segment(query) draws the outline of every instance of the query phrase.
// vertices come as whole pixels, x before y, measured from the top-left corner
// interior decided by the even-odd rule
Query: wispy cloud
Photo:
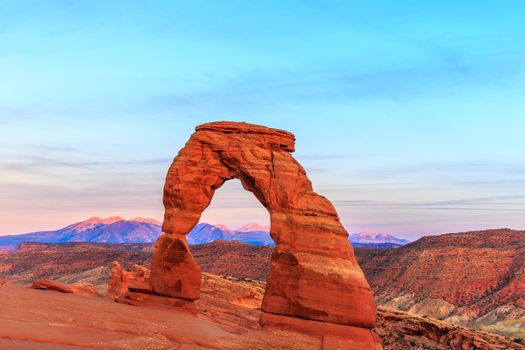
[[[513,186],[524,184],[525,186],[525,179],[508,179],[504,180],[477,180],[461,181],[457,182],[458,185],[479,186],[479,185],[494,186],[510,186],[515,187]]]
[[[474,63],[456,50],[435,46],[436,55],[443,57],[434,61],[413,63],[409,65],[393,64],[387,67],[369,67],[359,70],[351,66],[341,65],[337,68],[295,69],[250,70],[240,72],[232,76],[213,77],[208,83],[209,88],[187,91],[167,91],[163,94],[153,95],[141,102],[147,110],[180,110],[199,111],[210,108],[228,111],[232,105],[242,111],[256,107],[259,112],[285,105],[326,102],[336,103],[363,100],[391,99],[397,101],[409,100],[422,95],[435,93],[440,91],[450,93],[455,89],[471,85],[493,85],[512,78],[517,74],[519,68],[513,65],[502,66],[496,64],[489,58],[478,60]]]
[[[511,202],[513,203],[506,202],[508,203],[497,203],[503,201],[511,201],[516,200],[525,199],[525,195],[509,195],[507,196],[499,196],[485,197],[466,199],[453,200],[433,202],[431,203],[425,203],[430,206],[453,205],[478,204],[510,204],[514,205],[517,203]]]
[[[386,210],[418,210],[441,211],[478,211],[511,212],[525,212],[525,202],[504,202],[506,201],[524,199],[525,196],[505,196],[469,199],[429,202],[406,202],[386,201],[364,200],[336,200],[332,203],[337,207],[365,207]]]
[[[5,160],[0,163],[0,169],[33,173],[40,170],[55,170],[59,168],[90,169],[104,167],[140,166],[170,164],[171,160],[170,158],[161,157],[157,158],[129,160],[108,160],[104,161],[98,160],[91,160],[83,161],[34,156],[29,156],[14,160]]]
[[[352,189],[358,187],[387,187],[392,186],[397,188],[399,186],[411,185],[413,183],[407,182],[376,182],[374,183],[364,183],[342,184],[329,184],[319,185],[315,186],[318,188],[329,189],[345,190],[343,189]]]
[[[364,175],[371,176],[390,176],[421,173],[444,173],[467,172],[491,172],[513,174],[518,174],[525,173],[525,162],[513,162],[475,161],[448,161],[446,162],[432,162],[413,164],[402,164],[390,166],[384,166],[372,167],[362,171]]]

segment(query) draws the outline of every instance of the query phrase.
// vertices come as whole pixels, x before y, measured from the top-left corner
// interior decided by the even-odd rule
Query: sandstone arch
[[[347,233],[341,224],[334,208],[327,199],[315,193],[305,171],[293,157],[295,138],[290,132],[245,123],[227,122],[218,122],[200,125],[176,157],[168,171],[164,191],[165,214],[163,228],[164,235],[156,242],[150,281],[153,291],[157,294],[191,300],[198,300],[201,274],[186,242],[186,235],[198,222],[201,214],[210,203],[215,191],[227,180],[238,178],[245,189],[253,193],[269,212],[271,223],[271,235],[276,244],[272,258],[266,293],[263,300],[262,311],[269,315],[280,315],[370,329],[375,326],[376,310],[372,292],[355,258],[353,250],[347,239]]]

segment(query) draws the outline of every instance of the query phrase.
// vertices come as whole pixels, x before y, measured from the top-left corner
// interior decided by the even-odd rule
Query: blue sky
[[[181,148],[197,124],[217,120],[246,121],[289,130],[298,136],[296,158],[305,166],[317,191],[332,200],[349,231],[389,232],[411,239],[427,234],[498,227],[524,228],[525,200],[525,43],[525,3],[521,1],[289,1],[285,2],[261,1],[19,1],[0,1],[0,234],[57,228],[90,216],[162,216],[161,193],[165,173],[174,155]],[[220,190],[202,220],[237,226],[250,221],[268,222],[267,212],[234,181]]]

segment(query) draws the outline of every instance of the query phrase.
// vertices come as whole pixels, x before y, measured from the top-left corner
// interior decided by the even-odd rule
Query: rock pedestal
[[[370,330],[375,326],[376,308],[371,290],[356,260],[346,231],[341,224],[333,205],[325,198],[315,193],[304,169],[290,154],[294,152],[295,136],[289,132],[246,123],[226,122],[216,122],[198,126],[193,134],[174,160],[167,174],[163,199],[165,210],[163,229],[164,235],[159,238],[155,245],[150,281],[154,294],[195,301],[199,296],[201,272],[188,247],[185,236],[198,222],[202,213],[210,203],[215,191],[226,181],[235,178],[239,179],[246,190],[252,192],[255,196],[270,213],[271,225],[270,235],[276,244],[272,257],[266,292],[261,307],[264,313],[284,316],[279,323],[287,317],[326,322]],[[375,349],[377,344],[371,339],[369,345],[361,349]]]

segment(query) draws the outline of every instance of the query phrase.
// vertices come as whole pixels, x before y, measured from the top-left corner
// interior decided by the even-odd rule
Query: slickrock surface
[[[328,346],[323,347],[323,337],[282,330],[262,329],[259,324],[260,311],[251,304],[242,300],[255,298],[260,304],[262,293],[258,284],[251,284],[245,281],[226,280],[216,276],[207,276],[203,283],[202,299],[195,303],[199,309],[198,317],[166,307],[161,308],[157,305],[131,306],[113,302],[110,298],[92,297],[83,297],[72,294],[55,293],[15,286],[1,286],[0,291],[0,299],[5,303],[0,314],[0,350],[59,349],[90,349],[117,350],[132,349],[143,350],[154,349],[159,350],[188,349],[271,350],[276,349],[335,350],[336,348]],[[341,348],[350,350],[367,349],[346,346]],[[252,296],[252,288],[256,288],[256,295]]]
[[[269,313],[371,329],[375,326],[376,310],[371,290],[357,262],[346,231],[341,224],[333,205],[325,198],[315,193],[304,169],[291,155],[294,150],[295,137],[289,132],[244,123],[216,122],[199,126],[173,162],[168,172],[164,189],[165,216],[162,230],[166,233],[157,240],[151,266],[151,285],[157,294],[192,300],[199,298],[200,269],[190,252],[186,240],[186,235],[198,222],[202,212],[209,205],[215,191],[227,180],[238,178],[245,189],[253,193],[271,215],[271,236],[276,244],[271,260],[266,293],[262,305],[262,311]],[[368,347],[375,347],[372,340]]]
[[[55,281],[49,280],[37,280],[32,284],[31,288],[36,289],[57,291],[63,293],[69,293],[88,296],[93,296],[97,294],[97,287],[91,284],[83,283],[67,284]]]
[[[109,282],[111,259],[119,260],[126,269],[132,269],[132,264],[144,264],[149,267],[148,261],[151,257],[151,252],[134,253],[133,250],[151,250],[151,245],[116,245],[76,243],[66,244],[32,245],[32,250],[0,255],[0,278],[14,282],[31,283],[36,279],[46,278],[68,283],[87,282],[97,284]],[[386,307],[399,309],[486,331],[503,335],[510,338],[525,338],[525,309],[510,303],[501,305],[480,316],[465,306],[458,306],[439,298],[420,297],[405,291],[402,295],[379,301]],[[267,275],[272,248],[251,246],[240,243],[219,241],[208,244],[192,246],[192,251],[203,271],[221,275],[265,281]],[[382,252],[368,249],[356,249],[356,254],[362,265],[370,273],[381,269],[394,286],[397,280],[386,272],[395,271],[396,261],[392,256],[392,266],[368,264],[369,254],[375,255]],[[427,269],[427,275],[433,276],[433,269],[439,269],[441,265],[437,264]],[[402,250],[392,250],[399,253],[396,257],[402,261],[405,254]],[[439,285],[436,280],[429,280],[428,288]],[[492,260],[496,267],[505,260]],[[456,256],[455,261],[468,259],[464,256]],[[471,274],[477,275],[477,270],[469,269]],[[465,250],[463,254],[469,254],[471,250]],[[38,261],[38,265],[33,265],[31,261]],[[37,249],[42,249],[41,254],[37,254]],[[384,255],[393,254],[385,250]],[[375,283],[374,275],[370,276]],[[407,274],[412,270],[408,267]],[[68,264],[60,263],[65,260]],[[497,259],[496,254],[492,258]],[[382,288],[388,288],[387,284]]]
[[[261,282],[235,278],[224,278],[203,273],[201,297],[195,304],[198,310],[197,317],[166,307],[151,305],[131,306],[113,302],[110,298],[89,297],[38,290],[6,284],[0,287],[0,298],[3,306],[0,315],[0,350],[85,350],[89,349],[112,350],[130,350],[217,349],[240,350],[252,349],[259,350],[322,350],[361,350],[367,348],[353,346],[335,337],[323,337],[313,334],[304,334],[288,330],[280,330],[260,327],[259,320],[261,312],[258,308],[262,300],[265,284]],[[469,330],[442,322],[397,311],[378,309],[379,324],[375,331],[381,335],[385,350],[418,349],[521,350],[525,348],[501,337]]]

